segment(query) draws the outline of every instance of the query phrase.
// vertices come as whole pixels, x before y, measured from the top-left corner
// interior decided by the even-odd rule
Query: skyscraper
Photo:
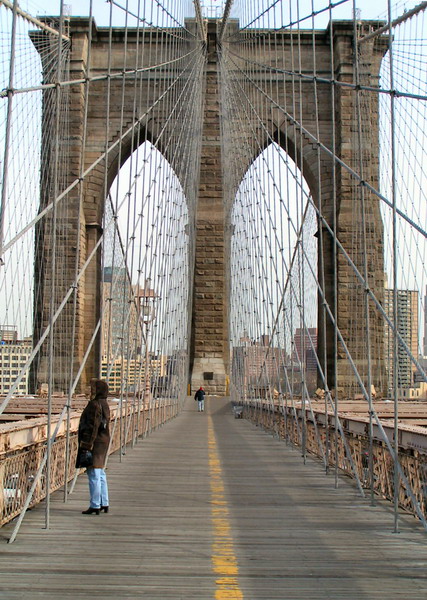
[[[418,359],[418,328],[419,324],[418,315],[418,311],[419,295],[417,290],[397,290],[397,331],[414,357]],[[411,359],[409,354],[402,344],[398,343],[397,361],[398,365],[397,382],[398,388],[409,388],[413,386],[416,368]],[[387,368],[389,383],[389,389],[392,389],[394,368],[393,361],[393,355],[394,338],[393,333],[386,323],[385,335],[385,339],[387,363]],[[386,313],[393,323],[393,289],[385,289],[384,300],[384,306]]]
[[[0,394],[7,394],[25,365],[32,351],[32,339],[28,338],[21,340],[17,340],[17,327],[3,326],[0,330]],[[26,372],[22,377],[15,393],[28,394],[28,373]]]

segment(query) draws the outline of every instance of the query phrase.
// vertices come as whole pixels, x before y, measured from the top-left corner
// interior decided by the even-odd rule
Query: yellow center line
[[[238,564],[235,556],[228,508],[224,493],[224,484],[222,478],[222,473],[212,421],[212,417],[208,415],[208,433],[209,463],[211,498],[211,516],[214,539],[212,546],[212,569],[218,577],[215,582],[217,587],[215,591],[215,600],[243,600],[243,594],[239,587],[238,578]]]

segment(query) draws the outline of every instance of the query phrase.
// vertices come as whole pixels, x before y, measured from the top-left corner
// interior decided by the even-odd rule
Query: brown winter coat
[[[109,427],[110,421],[110,410],[106,399],[103,395],[99,393],[92,399],[91,399],[83,411],[79,422],[78,441],[80,449],[92,451],[93,457],[93,468],[104,468],[106,458],[109,445],[110,437]],[[104,428],[103,424],[107,425]]]

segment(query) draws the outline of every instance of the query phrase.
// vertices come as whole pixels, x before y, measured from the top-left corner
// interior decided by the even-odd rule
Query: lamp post
[[[138,291],[138,301],[140,309],[140,316],[142,327],[142,337],[145,343],[144,364],[144,381],[143,402],[144,410],[148,407],[149,411],[150,427],[151,425],[151,391],[150,362],[149,343],[150,327],[156,317],[156,302],[158,298],[151,286],[151,281],[148,277],[145,281],[144,288]]]

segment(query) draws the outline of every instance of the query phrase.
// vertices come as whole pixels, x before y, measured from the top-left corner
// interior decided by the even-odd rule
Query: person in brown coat
[[[91,384],[91,398],[82,413],[80,419],[78,433],[78,451],[76,467],[87,467],[90,497],[90,504],[88,509],[81,514],[95,514],[99,515],[100,511],[107,513],[109,509],[108,486],[104,468],[110,440],[109,426],[110,422],[110,412],[107,400],[108,392],[108,384],[102,380],[93,380]],[[88,462],[92,463],[88,467]]]

